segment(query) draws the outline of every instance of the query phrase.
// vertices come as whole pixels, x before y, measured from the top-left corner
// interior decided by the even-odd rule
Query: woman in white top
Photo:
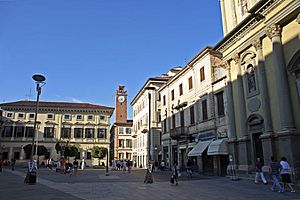
[[[281,168],[281,176],[283,184],[283,191],[285,190],[286,186],[287,185],[291,190],[291,192],[295,192],[294,188],[291,186],[290,171],[290,167],[288,163],[286,158],[284,157],[282,157],[280,162]]]

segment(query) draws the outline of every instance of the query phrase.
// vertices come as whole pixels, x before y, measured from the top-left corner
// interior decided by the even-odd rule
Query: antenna
[[[25,99],[29,101],[32,97],[32,89],[30,88],[29,94],[27,94],[25,95]]]

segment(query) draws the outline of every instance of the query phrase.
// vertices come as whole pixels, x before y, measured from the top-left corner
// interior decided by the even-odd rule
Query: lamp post
[[[45,83],[44,81],[46,80],[44,76],[42,75],[36,74],[35,76],[34,74],[32,78],[35,80],[36,84],[37,97],[36,102],[35,114],[34,123],[34,129],[32,141],[31,158],[31,162],[33,162],[34,148],[35,138],[37,134],[36,132],[37,128],[37,118],[39,106],[39,97],[41,93],[41,88]]]
[[[149,117],[148,121],[149,119],[148,130],[148,140],[147,147],[148,145],[147,152],[148,159],[150,162],[151,158],[150,150],[151,146],[151,90],[155,90],[157,88],[149,86],[148,87],[144,87],[146,88],[144,89],[148,91],[148,95],[149,109]]]

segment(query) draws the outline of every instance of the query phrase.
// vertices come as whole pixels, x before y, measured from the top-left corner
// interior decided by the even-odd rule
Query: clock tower
[[[115,122],[118,123],[126,123],[127,121],[127,91],[124,90],[125,86],[121,85],[119,85],[118,90],[116,92],[116,107]]]

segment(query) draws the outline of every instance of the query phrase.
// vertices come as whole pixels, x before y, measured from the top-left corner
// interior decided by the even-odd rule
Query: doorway
[[[259,157],[263,163],[264,158],[263,155],[263,149],[262,142],[260,138],[260,136],[263,134],[261,133],[255,133],[251,136],[253,137],[253,141],[254,157],[254,163],[256,163],[256,159]]]

